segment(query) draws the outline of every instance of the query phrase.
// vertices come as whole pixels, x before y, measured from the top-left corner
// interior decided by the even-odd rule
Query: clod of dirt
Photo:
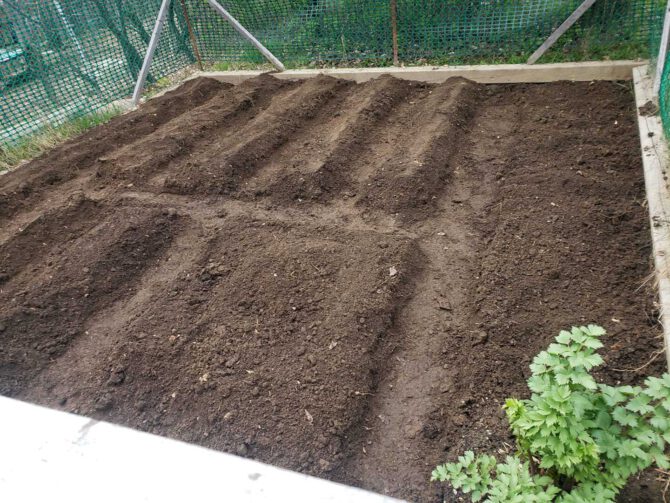
[[[475,335],[472,342],[472,346],[475,346],[483,344],[488,340],[488,333],[485,331],[480,331],[475,334]]]
[[[640,115],[647,116],[653,116],[659,114],[659,106],[655,103],[651,101],[648,101],[643,105],[637,108]]]

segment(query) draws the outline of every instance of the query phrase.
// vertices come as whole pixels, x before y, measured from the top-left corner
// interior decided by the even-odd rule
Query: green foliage
[[[643,386],[626,386],[614,387],[596,382],[590,372],[604,361],[596,352],[603,346],[599,339],[606,332],[601,327],[591,325],[560,332],[555,343],[536,356],[531,366],[532,376],[527,382],[532,394],[528,400],[508,399],[504,407],[518,446],[517,457],[508,457],[504,464],[496,464],[495,458],[485,455],[477,457],[469,451],[456,462],[438,466],[432,474],[432,480],[447,481],[455,488],[471,495],[473,502],[484,498],[491,502],[516,501],[558,501],[563,503],[612,502],[629,477],[652,465],[667,469],[670,461],[665,452],[670,439],[670,375],[647,378]]]
[[[476,457],[472,451],[467,451],[463,456],[459,457],[458,462],[438,466],[433,472],[431,480],[436,481],[443,481],[448,480],[454,488],[471,495],[471,500],[477,502],[486,496],[487,501],[494,503],[512,502],[519,503],[536,503],[551,502],[559,490],[554,486],[551,478],[546,476],[530,475],[528,463],[514,457],[507,457],[505,463],[498,464],[493,456],[484,455]]]

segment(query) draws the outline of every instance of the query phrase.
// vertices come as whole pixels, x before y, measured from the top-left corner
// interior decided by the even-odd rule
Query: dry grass
[[[48,126],[33,134],[10,144],[0,145],[0,173],[11,170],[51,149],[91,128],[105,123],[122,112],[121,108],[108,108],[108,109],[83,116],[54,127]]]

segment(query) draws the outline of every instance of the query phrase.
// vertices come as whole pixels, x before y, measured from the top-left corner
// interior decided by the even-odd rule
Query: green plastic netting
[[[142,62],[161,0],[136,1],[118,0],[0,0],[0,88],[2,95],[0,106],[0,142],[15,139],[36,131],[47,125],[56,125],[70,118],[81,116],[97,110],[130,93]],[[151,69],[150,82],[195,62],[179,0],[173,3],[166,29]]]
[[[479,61],[522,62],[575,9],[581,4],[582,0],[397,0],[398,55],[401,61],[414,62],[425,60],[432,62]],[[271,1],[226,1],[220,2],[288,66],[316,66],[330,62],[349,64],[389,64],[393,57],[391,11],[392,0],[275,0]],[[562,59],[597,58],[621,54],[626,57],[647,56],[652,39],[660,29],[664,2],[657,0],[599,0],[586,14],[560,41],[554,57]],[[193,12],[198,39],[207,60],[263,62],[261,58],[212,12],[204,2],[189,2],[189,12]]]
[[[399,61],[403,63],[521,62],[580,4],[582,0],[222,0],[222,4],[289,67],[320,66],[326,64],[357,65],[384,65],[393,62],[392,10],[395,5]],[[46,127],[95,111],[131,93],[160,4],[160,0],[0,0],[0,144],[11,142]],[[662,0],[599,0],[542,61],[562,60],[647,57],[657,50],[664,8]],[[173,0],[162,37],[151,70],[149,84],[196,62],[198,52],[205,64],[264,63],[263,58],[208,6],[205,0]]]

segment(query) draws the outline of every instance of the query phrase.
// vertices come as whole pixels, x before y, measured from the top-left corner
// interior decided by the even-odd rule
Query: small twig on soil
[[[631,369],[611,369],[618,372],[629,372],[633,373],[641,371],[652,363],[661,355],[665,353],[665,348],[655,351],[649,361],[648,361],[643,365],[637,368]]]
[[[324,272],[315,265],[310,262],[309,264],[321,275],[324,275]]]
[[[640,290],[651,281],[655,278],[656,274],[653,272],[648,275],[636,289],[635,291],[636,293]]]
[[[668,489],[670,488],[670,471],[663,470],[657,468],[655,471],[661,474],[661,476],[657,477],[657,480],[662,482],[665,481],[664,490],[663,488],[662,494],[663,502],[668,503],[667,496]]]
[[[619,82],[614,82],[614,84],[621,87],[626,90],[630,92],[631,91],[631,87],[630,85],[626,85]]]

